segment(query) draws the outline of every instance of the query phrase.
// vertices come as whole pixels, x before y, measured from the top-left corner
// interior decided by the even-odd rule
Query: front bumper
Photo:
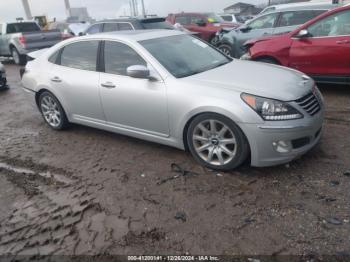
[[[259,125],[255,124],[245,124],[241,127],[249,142],[251,150],[251,166],[264,167],[288,163],[304,154],[314,147],[319,141],[322,135],[323,115],[323,109],[318,114],[301,119],[290,121],[277,122]],[[286,146],[287,150],[281,150],[280,143]]]

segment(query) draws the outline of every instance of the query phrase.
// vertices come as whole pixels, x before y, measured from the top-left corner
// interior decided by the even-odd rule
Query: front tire
[[[27,61],[26,58],[26,56],[20,54],[16,48],[14,47],[12,47],[11,52],[11,54],[16,65],[25,65]]]
[[[44,119],[47,124],[52,128],[56,130],[61,130],[65,129],[68,125],[69,123],[64,110],[57,98],[51,93],[47,91],[45,91],[40,95],[39,100],[39,108]]]
[[[233,57],[232,47],[231,46],[226,44],[223,44],[218,47],[218,48],[221,52],[230,57]]]
[[[192,122],[190,123],[187,134],[187,140],[189,149],[194,158],[203,165],[211,169],[227,171],[235,168],[239,166],[247,159],[249,152],[249,146],[245,136],[241,130],[233,121],[226,117],[215,113],[204,113],[194,118]]]

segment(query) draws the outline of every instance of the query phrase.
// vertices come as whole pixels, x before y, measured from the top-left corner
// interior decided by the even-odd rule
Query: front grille
[[[310,115],[312,116],[318,113],[321,109],[320,103],[319,102],[316,96],[311,92],[305,96],[295,101],[300,106]]]

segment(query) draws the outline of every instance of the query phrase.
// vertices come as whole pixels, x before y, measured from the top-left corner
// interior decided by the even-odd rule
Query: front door
[[[105,72],[101,74],[100,81],[101,99],[108,124],[114,125],[117,127],[162,136],[168,136],[169,132],[168,115],[166,93],[166,85],[161,81],[153,81],[146,79],[138,79],[127,76],[126,72],[128,67],[134,65],[144,65],[149,67],[152,73],[152,67],[133,49],[127,45],[119,42],[111,41],[105,41],[103,53],[104,58]]]
[[[346,76],[350,76],[350,11],[341,11],[316,22],[307,28],[309,35],[301,38],[294,37],[290,52],[290,67],[297,69],[305,73],[312,75]]]

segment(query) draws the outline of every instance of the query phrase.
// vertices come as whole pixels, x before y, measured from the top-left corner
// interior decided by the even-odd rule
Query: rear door
[[[101,98],[104,110],[108,123],[116,127],[165,137],[169,135],[168,115],[166,93],[166,87],[163,81],[151,81],[147,79],[138,79],[127,76],[126,72],[128,67],[134,65],[142,65],[147,66],[153,72],[152,66],[145,61],[135,50],[126,44],[114,41],[105,41],[103,53],[104,61],[104,70],[101,74],[100,80]]]
[[[95,40],[82,41],[69,44],[62,49],[49,60],[55,64],[50,71],[50,83],[56,95],[63,104],[64,107],[68,109],[66,110],[72,114],[69,116],[77,120],[88,122],[105,122],[105,120],[99,94],[99,78],[100,74],[97,70],[97,56],[99,41]]]
[[[290,66],[301,71],[311,75],[350,76],[350,10],[346,10],[326,17],[314,23],[307,28],[309,36],[301,38],[294,37],[290,52]]]

